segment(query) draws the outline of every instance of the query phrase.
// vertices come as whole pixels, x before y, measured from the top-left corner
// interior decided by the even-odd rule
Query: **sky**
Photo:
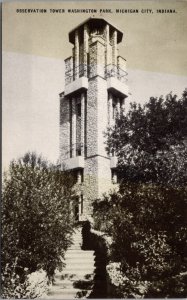
[[[120,55],[126,58],[127,62],[128,82],[130,94],[128,101],[133,101],[143,103],[153,96],[165,95],[172,91],[180,96],[187,84],[187,35],[187,1],[181,1],[144,1],[82,2],[65,2],[60,1],[56,2],[31,2],[3,3],[3,100],[2,104],[3,122],[3,165],[6,169],[10,161],[22,155],[27,151],[36,151],[55,163],[58,158],[59,152],[59,94],[64,88],[64,59],[71,55],[72,46],[67,39],[69,31],[83,21],[94,14],[88,13],[68,13],[67,9],[81,9],[88,8],[97,10],[96,17],[103,17],[118,27],[124,33],[122,42],[119,46]],[[24,13],[16,12],[18,9],[41,8],[48,10],[46,14],[38,13]],[[139,13],[116,13],[116,9],[138,9]],[[164,13],[157,13],[157,9],[175,9],[175,13],[170,14]],[[50,9],[64,9],[65,13],[50,13]],[[112,9],[111,13],[101,13],[99,9]]]

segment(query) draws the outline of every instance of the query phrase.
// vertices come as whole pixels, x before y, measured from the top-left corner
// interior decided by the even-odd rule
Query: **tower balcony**
[[[88,77],[88,65],[86,64],[80,64],[79,66],[72,68],[66,67],[67,69],[65,73],[65,85],[69,85],[70,84],[74,81],[79,78],[86,77]],[[68,65],[68,61],[71,57],[67,59],[66,59],[65,63],[67,67]]]
[[[74,157],[66,159],[62,161],[62,165],[64,165],[66,170],[84,169],[84,157],[82,156],[76,156],[78,157]]]
[[[66,67],[65,78],[65,91],[64,91],[66,96],[70,94],[74,93],[79,90],[87,90],[88,88],[88,79],[89,79],[91,74],[92,74],[93,67],[89,65],[85,64],[81,64],[75,68],[71,69],[72,68]],[[118,66],[113,64],[110,64],[105,67],[100,66],[99,70],[101,71],[101,68],[103,68],[103,72],[106,80],[107,80],[107,89],[113,93],[119,96],[125,97],[128,95],[127,78],[127,72]],[[66,64],[69,63],[67,59]]]
[[[82,64],[77,67],[73,69],[69,69],[69,70],[65,72],[65,95],[68,95],[73,93],[77,91],[82,89],[83,90],[88,89],[88,67],[86,64]]]
[[[85,168],[84,167],[84,163],[86,150],[86,145],[85,145],[81,143],[77,143],[68,147],[63,147],[61,165],[61,167],[65,167],[66,170],[81,169]]]
[[[115,94],[120,96],[125,97],[128,95],[127,78],[127,72],[115,65],[111,64],[109,65],[107,65],[105,71],[105,76],[107,80],[107,89]]]

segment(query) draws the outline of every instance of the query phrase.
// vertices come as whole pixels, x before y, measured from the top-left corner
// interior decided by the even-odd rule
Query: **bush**
[[[37,271],[29,274],[27,268],[25,268],[25,278],[24,282],[20,282],[20,278],[18,274],[15,273],[15,265],[13,266],[9,266],[7,265],[5,269],[2,278],[3,283],[6,279],[6,284],[3,285],[3,295],[2,293],[3,298],[15,298],[17,299],[40,298],[45,296],[48,289],[47,286],[48,286],[48,282],[46,274],[46,272],[42,270]]]
[[[186,292],[184,288],[183,278],[178,275],[187,271],[187,259],[186,255],[187,251],[186,239],[187,235],[186,222],[187,189],[184,187],[174,187],[168,186],[150,185],[126,183],[122,186],[119,194],[114,194],[94,203],[94,215],[96,215],[97,228],[100,225],[98,221],[100,215],[104,219],[106,231],[113,236],[112,253],[111,261],[120,263],[120,267],[116,272],[116,278],[120,277],[118,291],[125,297],[143,297],[184,297]],[[169,288],[172,282],[176,282],[176,275],[179,281],[174,290]],[[102,225],[98,229],[104,229]]]
[[[2,272],[3,276],[2,287],[3,293],[7,288],[7,284],[11,282],[11,277],[14,272],[21,285],[25,282],[27,274],[26,275],[25,270],[31,273],[41,269],[45,270],[50,281],[52,279],[56,268],[62,264],[62,258],[66,249],[71,242],[72,224],[70,209],[70,202],[73,196],[72,188],[73,182],[70,174],[64,173],[57,169],[39,156],[33,153],[27,153],[24,157],[11,163],[8,173],[4,176],[3,189],[2,218]]]
[[[186,243],[187,231],[186,221],[187,201],[187,174],[186,170],[187,164],[187,149],[186,145],[187,130],[187,89],[179,100],[171,92],[164,100],[162,96],[158,98],[153,97],[143,106],[132,103],[128,112],[117,115],[114,126],[107,131],[107,148],[108,154],[114,153],[118,160],[117,172],[120,185],[120,192],[112,194],[94,203],[94,215],[96,228],[105,231],[112,235],[113,242],[111,259],[120,265],[110,267],[118,276],[120,283],[118,287],[119,294],[125,297],[185,297],[187,293],[184,283],[187,269],[187,247]]]

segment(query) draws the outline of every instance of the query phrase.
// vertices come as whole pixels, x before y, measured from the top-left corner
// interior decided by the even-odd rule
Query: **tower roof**
[[[107,21],[103,18],[102,17],[98,18],[94,17],[91,17],[87,19],[74,28],[69,32],[69,41],[74,44],[75,36],[75,32],[78,28],[80,29],[82,27],[87,23],[89,27],[101,26],[105,24],[109,24],[111,27],[117,31],[117,43],[120,43],[122,39],[123,35],[123,32],[120,30],[110,22]]]

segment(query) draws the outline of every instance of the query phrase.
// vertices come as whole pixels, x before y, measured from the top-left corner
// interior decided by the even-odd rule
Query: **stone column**
[[[105,78],[105,44],[102,42],[98,40],[97,43],[97,56],[96,60],[97,68],[97,75],[101,76],[101,77]]]
[[[112,100],[112,95],[110,92],[108,95],[108,125],[111,126],[112,124],[113,113],[113,109],[112,104],[113,106],[112,102],[113,98]]]
[[[120,100],[121,99],[117,98],[116,109],[118,115],[120,112]]]
[[[85,95],[83,92],[81,95],[81,156],[85,156],[84,149],[85,149],[84,145],[85,147],[84,143],[85,145]]]
[[[107,23],[105,30],[106,34],[105,32],[106,37],[105,35],[106,41],[106,54],[104,55],[106,55],[105,59],[106,63],[106,68],[108,66],[110,62],[109,61],[109,41],[110,43],[109,38],[109,26]]]
[[[75,157],[76,155],[76,100],[74,97],[72,100],[72,157]]]
[[[125,99],[124,97],[121,101],[121,111],[123,112],[125,108]]]
[[[82,214],[83,206],[82,199],[82,195],[80,195],[79,198],[79,221],[83,220],[82,219]]]
[[[115,66],[116,70],[114,71],[117,71],[117,32],[115,29],[113,33],[113,39],[112,37],[113,42],[112,47],[112,64]]]
[[[78,170],[77,175],[77,183],[80,184],[81,183],[82,173],[81,175],[81,170]]]
[[[75,79],[79,78],[79,34],[77,29],[75,32],[75,47],[74,51],[75,59]]]
[[[88,63],[87,59],[88,49],[88,40],[89,36],[88,31],[88,27],[86,23],[84,26],[84,63],[83,61],[84,65],[84,76],[87,77],[88,75]]]

